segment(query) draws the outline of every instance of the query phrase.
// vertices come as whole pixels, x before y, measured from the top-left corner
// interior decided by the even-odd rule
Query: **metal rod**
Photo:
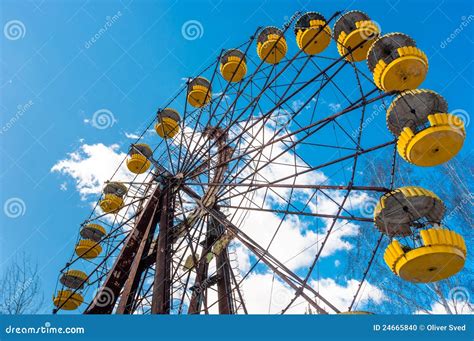
[[[373,222],[373,218],[369,218],[350,216],[346,216],[334,215],[324,214],[305,212],[293,211],[273,209],[269,209],[253,207],[244,207],[225,205],[220,205],[221,208],[239,209],[264,212],[269,212],[281,214],[298,215],[307,216],[311,216],[325,218],[331,218],[345,220],[349,220],[367,222]]]
[[[347,190],[350,186],[324,185],[288,184],[257,183],[225,183],[221,182],[219,183],[211,182],[213,183],[193,182],[186,182],[185,185],[199,185],[223,187],[253,187],[262,188],[266,187],[279,188],[287,188],[310,189],[318,189],[341,190]],[[372,186],[351,186],[352,190],[381,192],[385,193],[390,191],[390,189],[384,187]]]

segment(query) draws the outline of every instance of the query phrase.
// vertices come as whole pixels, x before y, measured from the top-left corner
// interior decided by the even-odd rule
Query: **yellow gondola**
[[[315,55],[320,53],[326,49],[330,43],[331,39],[331,30],[327,23],[326,19],[320,13],[314,12],[307,12],[300,17],[295,24],[295,29],[296,41],[299,48],[309,55]]]
[[[210,82],[206,78],[198,77],[193,79],[188,83],[187,90],[187,100],[189,104],[196,108],[200,108],[206,105],[210,102],[212,94],[212,88]]]
[[[102,246],[96,242],[92,240],[87,239],[83,239],[78,242],[78,243],[75,248],[75,251],[78,257],[85,259],[93,259],[100,255],[102,251]]]
[[[356,62],[364,60],[367,58],[367,52],[380,33],[380,31],[376,23],[372,21],[368,15],[360,11],[350,11],[341,16],[336,22],[334,26],[334,38],[336,41],[339,54],[343,56],[350,52],[352,52],[346,56],[346,60]]]
[[[401,157],[407,161],[419,166],[433,166],[441,164],[453,158],[461,149],[466,136],[465,128],[461,119],[454,115],[448,113],[448,104],[441,95],[429,90],[416,90],[404,91],[394,99],[387,112],[387,126],[392,133],[398,137],[397,148]]]
[[[89,239],[97,242],[101,240],[106,234],[106,231],[101,225],[97,224],[86,224],[81,228],[80,232],[80,236],[85,239]]]
[[[124,201],[124,197],[127,192],[127,187],[119,182],[110,182],[106,184],[103,190],[104,196],[102,200],[100,201],[99,205],[105,213],[117,213],[123,206]]]
[[[149,160],[153,153],[150,147],[146,144],[134,144],[130,149],[129,153],[129,157],[127,160],[127,167],[132,173],[137,174],[141,174],[147,171],[151,164]]]
[[[425,283],[438,281],[449,277],[457,273],[463,268],[467,252],[465,241],[460,235],[453,231],[441,228],[433,228],[421,231],[422,246],[411,248],[403,245],[395,239],[387,248],[384,255],[384,259],[389,268],[397,275],[408,281],[418,283]]]
[[[87,282],[87,274],[82,271],[78,270],[68,270],[62,274],[60,278],[60,283],[64,285],[66,287],[73,289],[82,289]]]
[[[179,131],[180,115],[176,110],[169,108],[165,108],[157,113],[157,122],[155,125],[155,130],[158,135],[163,138],[173,138]]]
[[[377,87],[385,91],[400,91],[412,89],[416,89],[424,80],[428,71],[428,60],[425,53],[416,46],[416,42],[410,37],[401,33],[391,33],[378,38],[371,47],[368,53],[368,66],[372,73],[374,81]]]
[[[432,192],[420,187],[409,186],[399,188],[385,194],[381,197],[374,210],[374,221],[377,228],[383,233],[389,236],[399,235],[406,236],[412,233],[411,228],[414,222],[421,218],[425,218],[428,221],[437,223],[441,221],[445,211],[444,205],[440,198]]]
[[[55,306],[59,309],[68,310],[74,310],[78,308],[83,302],[83,298],[81,294],[77,293],[72,292],[74,291],[68,290],[59,290],[56,296],[57,297],[53,297],[53,302]]]
[[[257,38],[257,53],[260,59],[267,63],[272,64],[277,64],[283,59],[287,52],[287,44],[284,36],[282,31],[275,27],[265,27],[260,33]]]
[[[247,70],[246,60],[245,56],[243,52],[237,49],[231,49],[223,53],[220,60],[220,72],[224,79],[230,82],[237,82],[241,81],[246,74]]]

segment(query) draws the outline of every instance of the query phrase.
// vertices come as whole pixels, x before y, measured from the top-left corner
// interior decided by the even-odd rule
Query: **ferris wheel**
[[[70,310],[91,314],[206,314],[252,314],[244,288],[252,273],[269,272],[293,293],[277,312],[292,313],[295,306],[304,303],[319,313],[369,313],[357,309],[357,303],[376,257],[382,257],[381,241],[388,243],[383,258],[392,276],[414,283],[429,283],[448,278],[462,270],[466,257],[466,246],[462,236],[444,225],[443,218],[447,209],[436,193],[415,185],[398,187],[396,162],[423,167],[439,165],[453,158],[462,147],[466,134],[462,120],[449,112],[447,101],[434,91],[418,89],[428,73],[428,59],[413,38],[401,33],[382,34],[376,22],[363,12],[351,11],[326,17],[317,12],[297,13],[282,27],[261,27],[243,44],[221,52],[215,61],[185,83],[181,90],[159,109],[104,188],[96,206],[80,228],[73,254],[59,275],[57,289],[53,298],[54,312]],[[311,284],[317,268],[335,235],[354,223],[373,229],[376,237],[364,259],[359,259],[360,276],[349,307],[335,305],[318,287]],[[388,155],[392,161],[385,166],[390,181],[384,186],[370,186],[361,166],[365,157],[377,153]],[[307,228],[307,234],[319,235],[314,244],[299,249],[285,239],[289,228]],[[387,135],[380,134],[375,126],[367,124],[374,107],[386,114]],[[294,263],[303,252],[309,259],[305,268],[296,270]],[[360,206],[375,201],[372,215],[361,214]],[[245,254],[250,264],[242,268],[238,261]]]

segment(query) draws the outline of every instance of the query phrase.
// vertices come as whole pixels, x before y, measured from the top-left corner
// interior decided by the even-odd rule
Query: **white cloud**
[[[77,191],[80,193],[82,199],[86,200],[87,196],[101,193],[105,181],[110,180],[111,176],[126,156],[126,153],[121,152],[118,144],[114,144],[107,146],[101,143],[96,144],[84,144],[77,150],[68,154],[68,157],[57,162],[51,169],[52,172],[57,172],[72,177],[75,181]],[[134,178],[134,174],[130,173],[123,163],[114,178],[117,180],[126,181]]]
[[[351,278],[342,284],[338,284],[333,278],[324,278],[326,279],[315,280],[311,281],[311,286],[320,292],[321,295],[343,312],[348,310],[354,295],[359,287],[360,281]],[[381,304],[388,299],[381,289],[365,280],[361,291],[357,300],[357,305],[351,310],[363,310],[363,306],[370,301],[376,304]],[[328,309],[323,302],[317,302],[327,309]]]
[[[134,133],[130,133],[126,132],[125,133],[126,138],[136,140],[140,138],[140,135]]]
[[[308,266],[312,262],[327,231],[327,226],[319,233],[310,230],[308,224],[301,222],[299,218],[295,215],[289,216],[282,222],[280,217],[275,214],[268,212],[250,212],[247,217],[244,224],[241,225],[241,230],[248,235],[264,248],[269,244],[277,229],[279,230],[270,247],[269,252],[280,261],[293,270]],[[346,238],[359,234],[359,226],[352,223],[342,222],[337,222],[321,254],[322,258],[333,255],[335,252],[343,250],[351,250],[353,246]]]
[[[71,177],[75,182],[75,187],[84,202],[88,200],[91,208],[95,208],[97,196],[101,194],[106,181],[116,181],[142,183],[146,181],[147,173],[137,176],[129,171],[124,160],[128,154],[121,151],[118,144],[114,144],[107,146],[101,143],[97,144],[82,144],[79,149],[71,153],[64,159],[59,161],[51,168],[51,172],[56,172]],[[124,221],[135,213],[136,204],[127,207],[134,200],[135,190],[130,187],[129,192],[124,201],[124,207],[120,212]],[[102,218],[112,224],[119,223],[117,216],[113,214],[108,214]],[[63,183],[60,188],[64,188],[65,183]],[[124,226],[126,230],[130,226]]]
[[[291,106],[293,111],[295,112],[301,108],[304,104],[304,103],[306,103],[299,99],[292,101]],[[309,109],[311,108],[311,105],[309,104],[307,104],[304,109],[308,110]]]
[[[293,289],[289,287],[271,274],[269,273],[263,274],[251,273],[243,283],[242,289],[244,294],[246,306],[250,314],[273,314],[281,312],[290,301],[294,295]],[[295,313],[302,313],[306,305],[301,306],[302,299],[300,298],[297,303],[301,310],[291,311]]]
[[[439,302],[434,302],[431,307],[428,311],[420,310],[416,311],[415,314],[428,314],[426,313],[435,314],[474,314],[473,303],[463,302],[455,302],[451,300],[448,300],[447,303],[448,306],[451,311],[451,313],[448,312],[444,305]]]
[[[270,273],[261,274],[253,273],[243,282],[243,291],[247,308],[250,314],[255,314],[280,313],[288,304],[294,296],[294,290],[276,276],[275,277]],[[360,282],[354,279],[350,279],[346,282],[341,284],[336,283],[333,279],[325,278],[318,281],[311,281],[310,285],[322,295],[326,299],[343,312],[347,310],[358,287]],[[376,304],[380,304],[387,299],[381,290],[372,284],[365,282],[364,288],[358,301],[358,306],[362,307],[370,301]],[[289,314],[302,314],[306,311],[308,304],[306,300],[300,296],[293,304],[291,308],[286,312]],[[316,300],[317,303],[327,311],[332,312],[323,302]],[[309,291],[305,291],[309,297],[314,297]]]
[[[229,99],[230,97],[229,95],[225,94],[222,92],[218,92],[216,93],[212,93],[212,97],[215,98],[223,97],[221,98],[223,99]]]

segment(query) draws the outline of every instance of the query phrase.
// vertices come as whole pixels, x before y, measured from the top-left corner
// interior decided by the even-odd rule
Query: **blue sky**
[[[131,142],[125,134],[141,132],[159,107],[182,86],[184,77],[191,77],[214,60],[222,48],[231,48],[241,44],[260,26],[280,26],[298,10],[315,10],[329,17],[337,10],[358,9],[366,12],[378,23],[384,33],[399,31],[412,35],[429,57],[430,71],[422,87],[436,90],[448,100],[451,111],[456,109],[468,120],[473,107],[473,54],[474,50],[473,23],[469,22],[460,32],[455,31],[474,12],[471,1],[300,1],[223,1],[213,0],[191,1],[3,1],[1,5],[1,27],[14,20],[21,21],[20,36],[10,40],[6,32],[0,37],[1,89],[0,175],[1,179],[0,202],[3,206],[10,198],[21,198],[25,208],[17,219],[0,214],[0,259],[2,268],[17,252],[26,251],[39,263],[47,304],[54,288],[59,270],[70,256],[77,236],[78,226],[90,213],[90,203],[82,200],[71,178],[51,171],[52,166],[85,144],[119,144],[120,151],[125,151]],[[104,108],[112,113],[115,121],[108,129],[97,129],[90,122],[94,113]],[[197,20],[202,26],[202,36],[194,40],[183,38],[182,25],[189,20]],[[369,141],[377,141],[384,126],[381,120],[380,129],[373,129]],[[461,154],[465,157],[472,152],[472,141],[468,138]],[[293,32],[288,32],[289,50],[295,51]],[[97,34],[107,21],[114,20],[105,33]],[[331,44],[334,55],[337,48]],[[472,128],[467,126],[468,136]]]

